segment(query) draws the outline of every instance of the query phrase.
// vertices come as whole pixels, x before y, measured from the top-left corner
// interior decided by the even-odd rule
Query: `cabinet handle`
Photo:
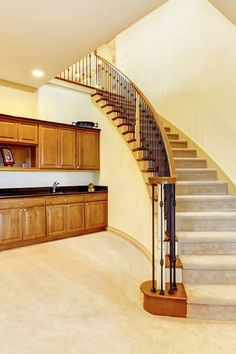
[[[20,205],[24,205],[24,202],[19,202]]]

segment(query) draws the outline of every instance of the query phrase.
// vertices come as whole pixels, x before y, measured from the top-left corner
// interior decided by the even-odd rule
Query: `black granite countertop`
[[[88,186],[86,185],[81,185],[79,186],[61,186],[56,188],[56,193],[52,193],[52,187],[40,187],[18,188],[8,188],[0,189],[0,198],[12,198],[27,197],[48,196],[53,196],[69,194],[83,194],[88,193],[90,194],[94,192],[88,192]],[[93,186],[95,187],[95,191],[93,191],[97,193],[102,192],[107,192],[109,187],[105,186]]]

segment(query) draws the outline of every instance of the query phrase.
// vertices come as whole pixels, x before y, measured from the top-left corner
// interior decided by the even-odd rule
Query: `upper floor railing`
[[[100,97],[99,101],[104,101],[103,107],[110,107],[110,113],[116,113],[117,117],[122,121],[122,125],[127,127],[127,133],[131,134],[133,140],[136,144],[136,150],[141,152],[141,160],[146,162],[148,167],[143,173],[150,173],[149,183],[152,185],[153,224],[152,279],[152,291],[156,291],[156,275],[158,272],[158,287],[162,295],[165,290],[165,252],[164,241],[170,241],[170,248],[169,261],[170,265],[170,277],[169,293],[171,294],[177,289],[176,282],[176,263],[175,240],[175,194],[176,172],[173,156],[165,129],[158,115],[152,105],[137,86],[115,67],[111,63],[100,57],[95,53],[91,53],[61,73],[57,78],[89,87],[94,88]],[[156,271],[156,257],[160,262],[160,266]],[[155,188],[158,188],[158,200],[156,200]],[[155,245],[156,233],[158,233],[158,242],[157,246]],[[158,208],[158,220],[156,220],[156,211]]]

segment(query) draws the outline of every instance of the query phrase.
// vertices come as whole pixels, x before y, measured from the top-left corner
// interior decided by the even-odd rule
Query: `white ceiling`
[[[77,60],[116,36],[120,32],[168,0],[50,0],[0,0],[0,79],[14,82],[34,87],[38,87],[45,83]],[[236,25],[236,0],[210,0],[210,2],[229,18]],[[36,68],[40,68],[45,72],[45,76],[39,80],[31,76],[31,71]]]
[[[111,39],[123,30],[165,2],[165,0],[46,0],[36,1],[32,0],[0,0],[0,7],[0,79],[11,81],[34,87],[38,87],[49,80],[82,57]],[[39,80],[31,76],[31,71],[36,68],[40,68],[45,72],[45,76]]]

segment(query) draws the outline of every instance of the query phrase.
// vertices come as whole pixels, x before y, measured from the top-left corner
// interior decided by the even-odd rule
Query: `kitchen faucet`
[[[52,193],[56,193],[56,189],[57,187],[60,183],[56,181],[53,183],[52,189]]]

